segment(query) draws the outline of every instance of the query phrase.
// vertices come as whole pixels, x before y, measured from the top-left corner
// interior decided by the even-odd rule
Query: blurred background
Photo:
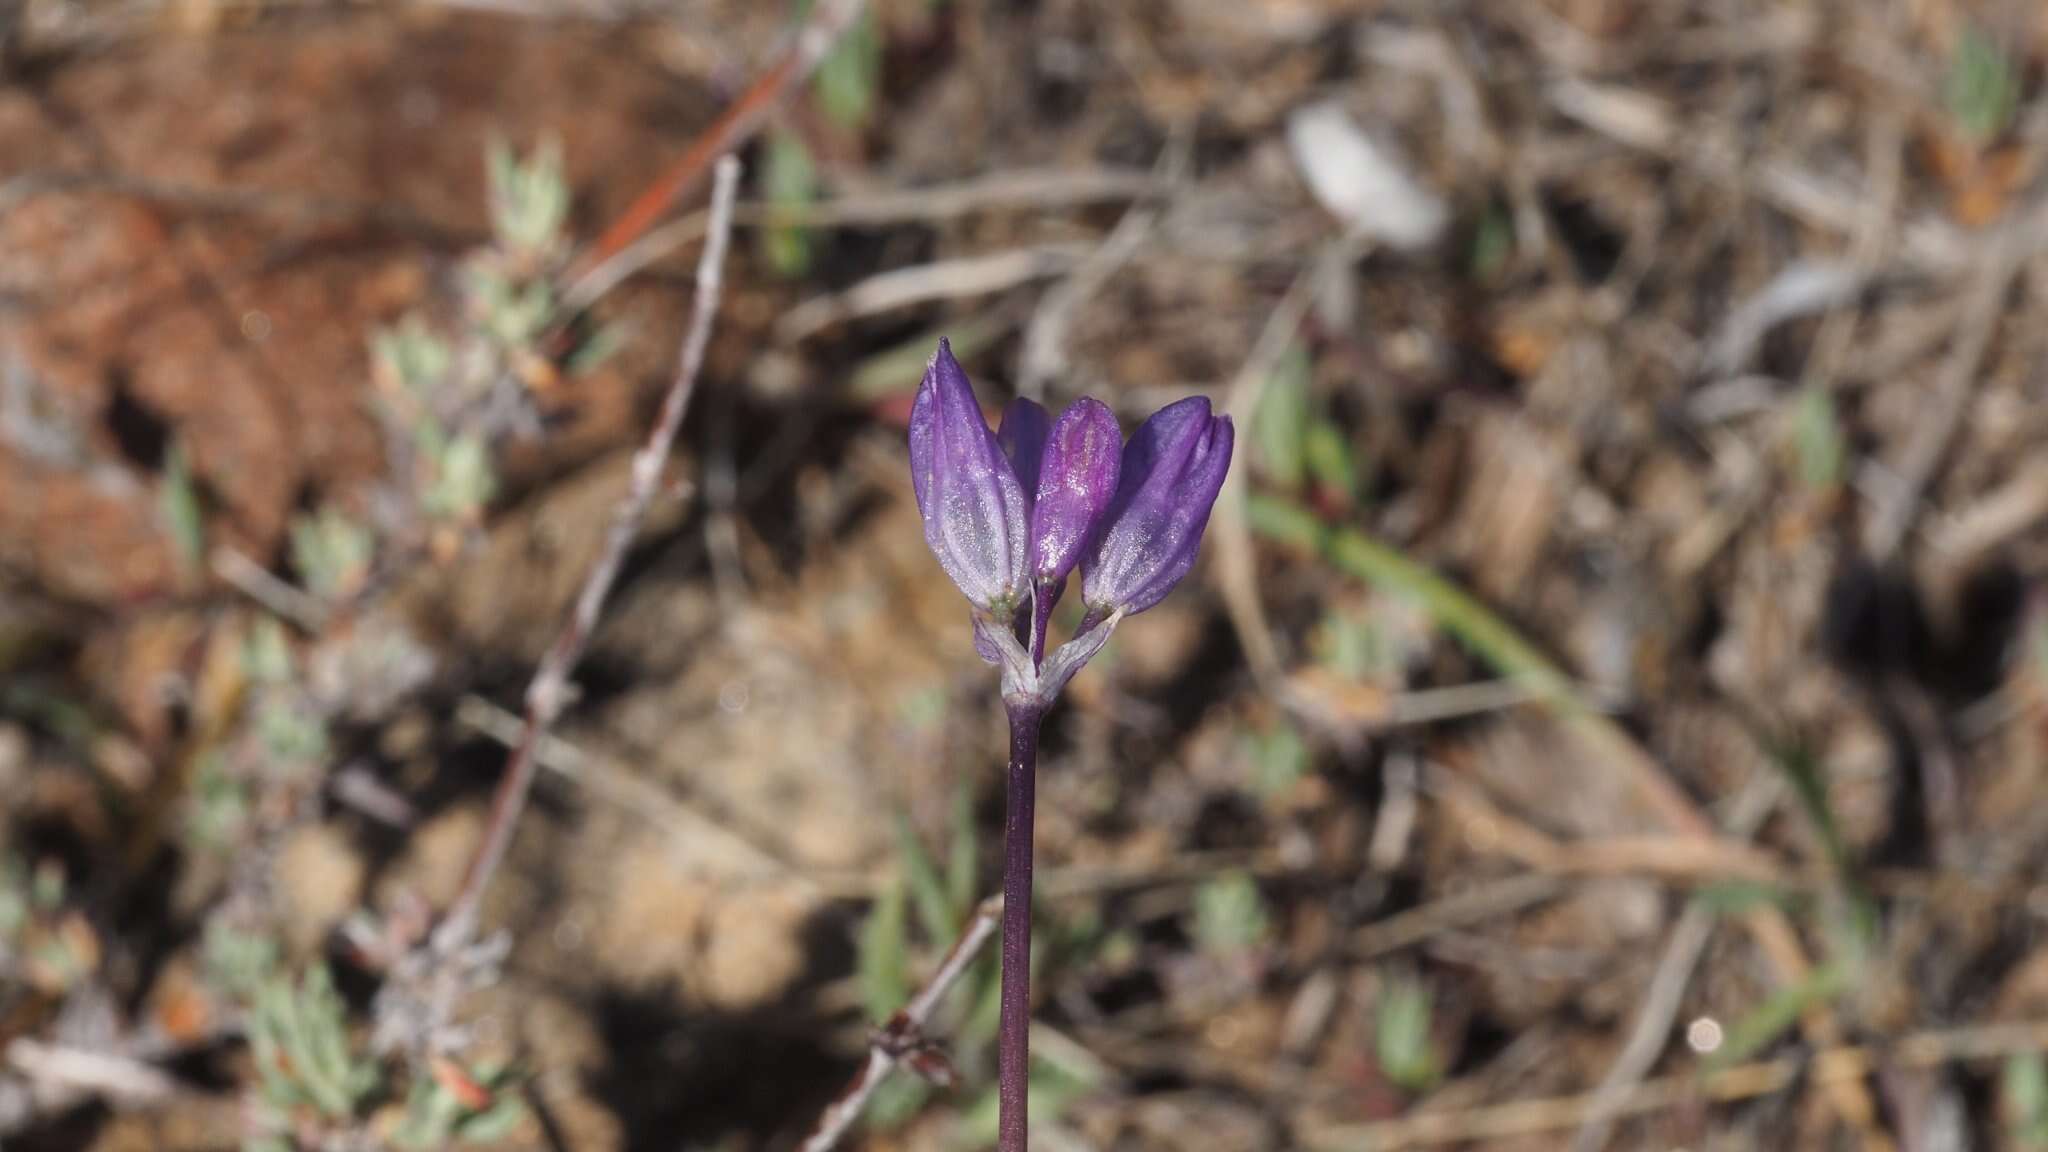
[[[551,1148],[741,1152],[794,1149],[998,882],[1004,725],[958,594],[926,551],[908,481],[903,423],[926,356],[948,335],[992,413],[1012,396],[1104,398],[1127,419],[1198,393],[1238,419],[1238,460],[1190,583],[1121,631],[1049,720],[1039,795],[1034,1137],[1046,1150],[2048,1148],[2048,802],[2047,460],[2043,460],[2048,20],[2034,3],[1553,0],[762,0],[0,0],[0,1147],[43,1149]],[[730,147],[745,164],[708,364],[496,876],[481,892],[484,936],[457,950],[416,947],[473,870],[527,685],[591,566],[674,366],[706,231],[709,160]],[[884,1083],[844,1146],[922,1152],[992,1144],[995,969],[984,957],[941,1000],[909,1065]]]

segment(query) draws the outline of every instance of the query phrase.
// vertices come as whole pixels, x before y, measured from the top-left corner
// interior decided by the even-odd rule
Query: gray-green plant
[[[1985,29],[1972,23],[1966,26],[1957,40],[1942,87],[1944,103],[1960,134],[1975,145],[1984,146],[2003,136],[2014,120],[2020,99],[2021,77],[2010,53]]]
[[[288,530],[293,565],[311,594],[326,600],[344,599],[359,590],[367,579],[375,557],[376,541],[372,530],[329,502],[314,511],[294,516]]]
[[[1375,1054],[1381,1070],[1390,1082],[1410,1093],[1422,1093],[1434,1086],[1442,1071],[1433,1036],[1434,1002],[1429,986],[1416,976],[1392,975],[1382,986],[1375,1013]]]
[[[1233,870],[1214,877],[1197,888],[1194,895],[1194,939],[1203,952],[1226,956],[1242,954],[1268,943],[1271,924],[1265,903],[1253,878],[1243,871]]]
[[[393,1135],[393,1142],[401,1148],[422,1150],[443,1149],[455,1143],[486,1144],[506,1138],[527,1113],[517,1089],[517,1075],[510,1069],[483,1064],[462,1073],[486,1094],[486,1103],[473,1104],[432,1075],[415,1075],[408,1090],[401,1120]]]
[[[248,1037],[258,1076],[260,1103],[287,1127],[296,1115],[309,1111],[330,1122],[350,1123],[380,1081],[380,1071],[375,1060],[359,1053],[350,1042],[345,1006],[324,964],[315,964],[297,982],[284,975],[273,976],[258,989],[248,1020]]]

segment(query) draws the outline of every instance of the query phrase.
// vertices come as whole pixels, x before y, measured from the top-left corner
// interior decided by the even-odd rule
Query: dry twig
[[[497,790],[485,835],[443,927],[452,940],[462,941],[472,935],[482,896],[505,854],[533,783],[541,740],[570,697],[569,676],[581,658],[630,545],[639,530],[701,372],[722,285],[723,265],[730,235],[730,216],[739,178],[739,162],[729,156],[718,163],[712,200],[713,226],[697,270],[697,293],[676,371],[649,439],[633,459],[630,488],[615,510],[604,548],[588,572],[571,614],[545,656],[527,692],[523,726]]]
[[[775,328],[779,339],[788,343],[800,342],[835,324],[920,303],[990,294],[1067,271],[1085,257],[1085,250],[1069,243],[1015,249],[892,270],[869,277],[842,292],[807,299],[785,313]]]
[[[952,987],[956,984],[997,931],[1001,919],[1002,897],[994,896],[983,901],[930,980],[875,1035],[865,1063],[845,1090],[828,1106],[800,1148],[802,1152],[826,1152],[835,1147],[859,1117],[870,1097],[899,1062],[919,1051],[923,1043],[922,1029]]]

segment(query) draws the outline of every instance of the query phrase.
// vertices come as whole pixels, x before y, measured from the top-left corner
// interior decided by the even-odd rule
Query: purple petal
[[[1137,613],[1156,604],[1184,577],[1196,558],[1200,540],[1229,464],[1235,433],[1229,417],[1213,417],[1207,399],[1196,397],[1165,407],[1146,420],[1124,451],[1121,482],[1102,531],[1084,561],[1084,596],[1089,608]]]
[[[1008,619],[1027,587],[1029,500],[983,417],[968,380],[943,339],[930,363],[912,409],[909,438],[913,485],[924,523],[927,542],[944,569],[975,606]]]
[[[1031,523],[1032,577],[1042,585],[1059,585],[1073,568],[1115,496],[1121,469],[1121,431],[1113,412],[1101,402],[1085,396],[1071,403],[1054,425],[1045,443]]]

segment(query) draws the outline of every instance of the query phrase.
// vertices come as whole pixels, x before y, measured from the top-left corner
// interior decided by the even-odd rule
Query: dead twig
[[[713,223],[697,272],[697,293],[676,372],[647,442],[633,458],[630,487],[615,510],[603,550],[588,571],[572,612],[546,654],[526,694],[523,726],[496,792],[486,833],[442,928],[453,941],[465,940],[473,933],[482,896],[504,856],[532,786],[540,742],[570,697],[569,677],[586,648],[602,608],[651,501],[702,368],[721,290],[724,261],[730,236],[730,215],[740,176],[739,161],[728,156],[718,162],[712,201]]]
[[[1903,454],[1894,483],[1887,485],[1872,513],[1869,549],[1872,558],[1880,564],[1893,558],[1917,516],[1922,497],[1935,478],[1961,423],[1978,378],[1978,371],[2003,311],[2003,303],[2022,262],[2021,251],[2033,245],[2015,242],[1991,246],[1972,281],[1962,322],[1935,384],[1927,416],[1916,424],[1916,432]]]
[[[1366,925],[1355,932],[1344,951],[1346,959],[1361,963],[1418,945],[1440,934],[1506,915],[1555,899],[1569,889],[1566,881],[1552,876],[1525,873],[1434,901]]]
[[[798,343],[836,324],[921,303],[992,294],[1035,280],[1062,274],[1084,258],[1087,250],[1076,245],[1060,244],[1016,249],[893,270],[870,277],[841,292],[812,298],[788,310],[776,326],[777,339],[785,343]]]
[[[1789,885],[1785,870],[1771,854],[1728,837],[1674,837],[1667,835],[1625,835],[1562,840],[1498,808],[1475,784],[1434,766],[1424,778],[1427,786],[1476,851],[1504,855],[1540,873],[1563,876],[1647,876],[1691,882],[1743,882],[1783,888]]]
[[[290,621],[308,634],[317,635],[323,630],[330,617],[329,608],[316,597],[278,577],[237,549],[224,547],[215,550],[210,556],[210,565],[216,576],[280,618]]]
[[[1001,917],[1002,897],[993,895],[979,905],[965,928],[925,986],[875,1034],[865,1063],[844,1091],[824,1111],[813,1130],[800,1147],[801,1152],[828,1152],[838,1144],[861,1114],[867,1102],[896,1065],[921,1053],[924,1043],[922,1031],[932,1014],[997,932]]]
[[[1022,396],[1042,402],[1047,382],[1067,372],[1069,364],[1066,348],[1072,320],[1082,306],[1134,257],[1155,229],[1162,206],[1149,200],[1130,207],[1098,248],[1082,261],[1068,278],[1045,295],[1026,326],[1019,358],[1017,393]],[[1169,187],[1184,178],[1192,143],[1184,132],[1171,137],[1159,162],[1158,182]]]

